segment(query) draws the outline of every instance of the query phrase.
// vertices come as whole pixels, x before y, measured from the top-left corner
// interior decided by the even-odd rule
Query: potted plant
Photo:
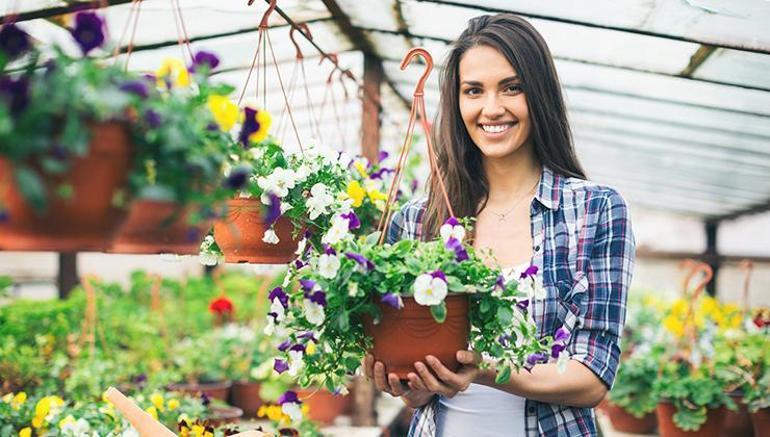
[[[174,345],[171,354],[171,359],[178,382],[168,386],[169,390],[182,392],[194,396],[199,396],[203,394],[210,398],[226,401],[228,397],[231,384],[226,378],[225,370],[226,366],[219,361],[229,358],[221,353],[222,345],[220,337],[220,330],[213,330],[196,337],[185,337]]]
[[[247,106],[243,112],[243,122],[237,139],[241,147],[233,153],[227,180],[231,188],[240,192],[240,197],[228,201],[226,217],[214,224],[214,237],[227,262],[242,262],[276,264],[288,263],[294,258],[297,247],[296,237],[305,231],[316,234],[328,228],[331,216],[341,202],[338,195],[344,190],[347,179],[347,158],[336,152],[311,148],[288,154],[268,133],[271,117],[266,111]]]
[[[251,326],[231,324],[225,327],[222,337],[225,342],[224,347],[229,358],[229,362],[226,370],[228,379],[232,381],[232,386],[230,392],[229,403],[242,409],[246,417],[256,417],[257,411],[263,402],[260,396],[261,382],[264,377],[259,368],[267,359],[267,351],[269,344],[265,337],[257,335],[257,330]]]
[[[137,199],[133,204],[128,218],[112,245],[111,251],[121,253],[158,253],[197,254],[200,243],[209,230],[221,203],[233,193],[221,174],[232,144],[230,132],[237,118],[237,108],[226,96],[232,92],[231,86],[211,83],[210,74],[219,65],[219,59],[212,53],[202,51],[195,54],[192,65],[186,66],[179,59],[167,59],[156,73],[127,84],[123,87],[131,96],[139,114],[133,130],[134,142],[148,152],[135,165],[138,171],[129,179]]]
[[[105,37],[104,24],[99,16],[91,12],[76,13],[71,32],[83,55],[74,57],[53,46],[49,60],[31,43],[31,38],[16,24],[4,24],[0,33],[0,149],[0,248],[7,250],[45,250],[68,251],[104,249],[125,215],[124,209],[129,193],[126,186],[132,159],[138,159],[142,152],[132,147],[128,125],[132,110],[130,99],[120,88],[133,77],[119,68],[89,57],[89,53],[103,44]]]
[[[499,270],[486,266],[470,247],[461,242],[466,229],[452,217],[442,229],[442,239],[431,241],[404,240],[394,244],[379,244],[379,232],[357,239],[349,232],[359,221],[354,213],[335,215],[332,227],[322,238],[325,244],[321,251],[310,252],[300,267],[290,266],[290,275],[300,281],[297,289],[278,287],[271,292],[268,329],[276,325],[287,337],[279,348],[280,353],[274,364],[275,370],[295,376],[303,387],[313,384],[324,386],[330,391],[343,391],[346,376],[354,373],[368,351],[385,364],[387,371],[405,376],[414,362],[431,353],[451,368],[457,368],[456,351],[470,347],[491,359],[483,365],[495,365],[499,381],[508,380],[511,371],[558,356],[561,364],[565,360],[564,344],[569,334],[561,328],[555,340],[550,337],[538,339],[534,323],[527,309],[527,290],[534,292],[533,266],[521,278],[506,281]],[[418,321],[397,321],[402,316]]]

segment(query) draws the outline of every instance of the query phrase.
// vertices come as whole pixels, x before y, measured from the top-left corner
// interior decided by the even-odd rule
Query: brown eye
[[[522,90],[521,86],[517,84],[518,85],[511,85],[506,88],[506,92],[512,93],[513,94],[517,94],[521,92],[522,92]]]
[[[464,94],[471,96],[476,95],[481,92],[480,91],[480,90],[481,89],[473,87],[475,88],[469,88],[464,91]]]

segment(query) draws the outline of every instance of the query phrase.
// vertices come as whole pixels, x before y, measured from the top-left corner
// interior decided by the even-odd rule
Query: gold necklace
[[[534,192],[535,188],[539,185],[540,180],[539,177],[537,181],[533,187],[517,199],[516,200],[511,208],[507,211],[503,213],[497,213],[491,210],[489,210],[490,213],[498,217],[498,223],[502,223],[505,222],[506,216],[512,212],[517,207],[520,202]]]

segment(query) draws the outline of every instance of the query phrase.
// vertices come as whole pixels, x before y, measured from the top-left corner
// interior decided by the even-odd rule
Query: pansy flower
[[[223,184],[226,189],[233,190],[239,190],[243,188],[246,184],[251,174],[251,167],[244,165],[240,165],[233,168],[227,176]]]
[[[323,277],[328,279],[332,279],[336,277],[338,271],[341,265],[341,262],[339,258],[335,253],[328,253],[321,254],[318,259],[318,273]]]
[[[452,236],[446,242],[446,248],[455,251],[455,257],[457,262],[461,262],[469,259],[468,253],[461,241]]]
[[[445,243],[447,243],[450,238],[454,238],[459,241],[462,242],[464,239],[466,232],[465,228],[460,224],[456,217],[449,217],[439,229],[439,233]]]
[[[244,108],[244,118],[239,138],[239,140],[244,147],[252,143],[258,143],[264,140],[267,136],[272,123],[272,118],[269,112],[265,110],[259,110],[248,106]]]
[[[362,255],[354,252],[348,252],[344,254],[347,258],[355,261],[363,268],[368,271],[369,270],[374,270],[375,266],[371,261]]]
[[[324,309],[327,303],[326,300],[326,295],[322,290],[318,290],[311,293],[310,292],[306,293],[306,297],[304,300],[304,314],[306,319],[311,323],[319,327],[325,321],[325,313]]]
[[[95,13],[91,12],[80,12],[75,17],[75,27],[71,31],[74,38],[81,49],[85,56],[94,49],[101,46],[105,42],[104,24],[103,20]]]
[[[355,180],[349,182],[346,188],[346,195],[353,201],[352,206],[356,208],[361,206],[366,195],[366,192],[359,182]]]
[[[281,407],[282,412],[288,416],[293,422],[298,422],[302,420],[302,403],[299,399],[296,392],[292,391],[288,391],[279,397],[278,403]]]
[[[297,375],[303,364],[303,357],[305,353],[306,347],[301,344],[296,344],[289,348],[288,352],[289,358],[289,367],[288,371],[289,375],[293,376]]]
[[[238,106],[226,96],[218,95],[210,95],[207,100],[207,107],[212,114],[216,123],[222,131],[229,132],[237,121],[239,115]]]
[[[281,209],[281,199],[274,194],[270,193],[268,195],[269,199],[269,203],[267,205],[267,211],[265,215],[265,223],[271,226],[275,223],[282,214]]]
[[[340,217],[348,221],[348,229],[352,231],[352,230],[359,229],[361,225],[361,222],[358,216],[353,211],[349,211],[349,212],[341,214]]]
[[[274,365],[273,367],[275,371],[279,374],[285,372],[289,369],[289,365],[288,364],[285,360],[276,358],[274,361]]]
[[[170,88],[175,87],[187,87],[190,83],[189,74],[182,61],[176,58],[165,58],[160,67],[155,74],[159,88],[160,87]]]
[[[415,280],[413,287],[414,299],[418,304],[428,306],[437,305],[443,302],[448,292],[448,288],[445,275],[441,270],[436,271],[419,275]]]
[[[31,47],[30,36],[24,31],[14,24],[10,23],[2,26],[0,29],[0,52],[4,53],[8,59],[13,59],[21,55]]]
[[[208,68],[208,71],[214,70],[218,66],[220,62],[219,58],[213,53],[205,51],[198,51],[194,56],[192,65],[189,70],[192,72],[196,71],[200,68]]]
[[[314,184],[310,191],[311,196],[307,199],[306,203],[310,220],[314,220],[322,214],[327,214],[327,209],[334,201],[334,197],[330,192],[329,188],[324,184],[319,182],[319,183]]]
[[[149,90],[146,81],[142,80],[129,80],[120,85],[119,89],[124,92],[135,95],[143,99],[147,98],[149,95]]]
[[[399,310],[403,308],[404,304],[403,305],[403,300],[399,294],[393,293],[385,293],[380,298],[381,302]]]

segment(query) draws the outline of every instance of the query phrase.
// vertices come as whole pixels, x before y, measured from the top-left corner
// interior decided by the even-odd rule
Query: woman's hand
[[[370,355],[366,355],[363,364],[364,372],[367,377],[373,379],[377,388],[395,397],[401,397],[405,404],[412,408],[418,408],[428,403],[432,398],[434,393],[424,390],[418,389],[412,385],[412,380],[420,380],[414,373],[409,373],[409,379],[408,386],[404,385],[395,373],[385,374],[385,368],[382,362],[375,362],[374,357]]]
[[[433,393],[439,394],[448,398],[452,398],[459,392],[467,390],[471,382],[474,382],[481,372],[478,366],[481,361],[480,356],[473,352],[465,350],[457,351],[457,359],[461,365],[457,372],[453,372],[445,366],[435,357],[430,355],[426,356],[426,362],[428,366],[421,362],[414,363],[418,374],[409,374],[409,387],[413,390],[427,391]],[[433,373],[429,370],[432,369]]]

